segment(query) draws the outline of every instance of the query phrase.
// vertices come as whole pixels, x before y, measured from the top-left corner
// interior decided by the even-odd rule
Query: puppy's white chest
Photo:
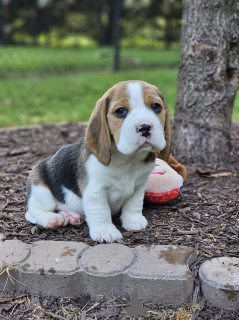
[[[123,163],[114,158],[112,162],[109,166],[104,166],[100,163],[98,161],[95,156],[91,155],[88,161],[87,166],[89,177],[89,182],[85,192],[94,192],[95,195],[102,193],[102,198],[106,196],[106,200],[111,210],[112,214],[118,213],[126,201],[136,192],[137,188],[145,185],[146,187],[147,178],[151,170],[151,165],[146,165],[137,161],[125,162]]]
[[[115,212],[119,211],[125,201],[134,193],[135,189],[135,183],[134,183],[130,181],[124,181],[120,180],[122,181],[116,181],[116,183],[109,188],[108,193],[108,200],[112,211]]]

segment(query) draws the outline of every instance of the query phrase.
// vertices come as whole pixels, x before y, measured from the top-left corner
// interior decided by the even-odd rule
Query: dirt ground
[[[182,306],[176,309],[147,304],[149,310],[144,319],[175,319],[179,320],[196,319],[239,319],[235,312],[225,311],[209,307],[201,297],[197,279],[198,268],[202,262],[213,257],[228,256],[239,257],[239,217],[238,213],[239,175],[239,123],[233,123],[232,130],[232,139],[233,149],[231,163],[216,170],[208,166],[192,165],[187,166],[189,175],[184,187],[184,192],[181,197],[168,203],[159,205],[144,202],[144,214],[149,223],[146,231],[134,232],[127,232],[121,228],[119,218],[115,218],[113,222],[123,234],[123,244],[133,247],[140,244],[172,244],[192,246],[198,250],[198,260],[192,267],[192,272],[196,275],[195,292],[192,304]],[[62,146],[77,140],[84,133],[85,125],[73,123],[8,129],[0,129],[0,233],[4,233],[5,239],[18,239],[27,243],[32,243],[39,240],[57,240],[80,241],[93,245],[88,233],[88,228],[85,223],[80,226],[67,226],[57,230],[45,230],[38,226],[33,225],[25,220],[23,208],[25,199],[26,181],[29,171],[35,163],[47,156],[51,155]],[[104,319],[108,318],[115,319],[127,318],[127,308],[130,304],[130,300],[126,298],[118,300],[94,302],[87,295],[73,299],[62,297],[38,297],[30,296],[24,293],[0,293],[0,319]]]

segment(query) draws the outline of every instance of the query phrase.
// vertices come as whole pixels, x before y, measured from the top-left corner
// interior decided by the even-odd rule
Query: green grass
[[[124,80],[135,79],[143,80],[158,86],[165,96],[168,103],[171,115],[173,115],[177,88],[177,68],[179,53],[175,50],[166,51],[166,50],[122,49],[122,61],[123,71],[116,73],[111,72],[113,50],[108,48],[92,49],[67,49],[8,47],[0,47],[0,127],[38,124],[39,123],[49,123],[69,121],[87,121],[97,101],[107,89],[117,82]],[[235,102],[233,120],[239,120],[239,93]]]
[[[33,47],[0,47],[0,78],[6,78],[20,76],[28,76],[34,74],[42,75],[46,74],[84,71],[111,70],[113,62],[113,48],[101,48],[95,49],[91,48],[87,49],[83,48],[55,48]],[[177,67],[179,59],[179,50],[173,50],[139,49],[125,49],[127,48],[121,50],[121,57],[122,61],[121,65],[123,69],[127,69],[161,67]]]
[[[171,114],[173,114],[173,108],[175,101],[176,93],[177,69],[161,69],[146,71],[127,71],[115,73],[108,72],[88,73],[47,77],[45,78],[9,79],[3,81],[0,85],[0,126],[12,126],[27,125],[41,123],[49,123],[67,121],[87,121],[97,101],[109,87],[122,80],[137,79],[145,80],[158,86],[165,96],[170,108]]]

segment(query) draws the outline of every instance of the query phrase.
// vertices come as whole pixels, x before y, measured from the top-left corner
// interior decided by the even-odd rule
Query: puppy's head
[[[123,81],[110,88],[97,103],[90,118],[86,133],[86,144],[89,150],[97,157],[99,161],[105,165],[110,164],[112,144],[115,144],[119,152],[123,154],[128,155],[143,151],[153,152],[160,151],[161,158],[166,161],[170,153],[171,135],[170,123],[168,109],[164,97],[154,85],[141,81]]]

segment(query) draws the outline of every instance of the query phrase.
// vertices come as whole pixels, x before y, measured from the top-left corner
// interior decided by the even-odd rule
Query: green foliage
[[[154,39],[143,36],[135,35],[137,36],[132,36],[129,38],[123,38],[121,41],[121,47],[124,48],[128,48],[143,49],[141,48],[150,49],[159,49],[163,50],[167,47],[166,43],[161,41],[155,40]],[[170,48],[176,50],[180,49],[179,48],[179,43],[177,42],[171,42],[171,44]]]
[[[2,1],[1,14],[4,25],[3,31],[5,44],[46,44],[52,46],[61,46],[63,45],[85,47],[85,42],[75,40],[82,38],[88,39],[90,45],[97,43],[101,45],[112,45],[113,34],[114,24],[113,26],[114,4],[114,0],[92,0],[70,1],[66,0],[56,1],[29,1],[16,0],[12,1]],[[153,44],[157,41],[166,42],[167,46],[171,45],[174,42],[179,42],[181,28],[182,0],[124,0],[121,16],[121,35],[123,40],[146,37],[149,41],[149,44]],[[66,41],[69,35],[73,41]]]
[[[97,47],[97,43],[94,39],[90,38],[90,37],[71,34],[69,34],[64,37],[58,37],[56,33],[53,31],[49,34],[41,34],[37,37],[37,41],[40,45],[53,47],[74,48],[72,47],[85,48],[95,48]]]
[[[135,1],[129,0],[125,0],[122,21],[122,38],[123,42],[129,40],[142,38],[148,40],[148,44],[154,46],[158,42],[162,42],[167,48],[171,48],[174,43],[178,44],[181,34],[182,0],[165,0],[161,1],[157,0],[139,0],[136,7]],[[139,42],[136,42],[138,47]]]

